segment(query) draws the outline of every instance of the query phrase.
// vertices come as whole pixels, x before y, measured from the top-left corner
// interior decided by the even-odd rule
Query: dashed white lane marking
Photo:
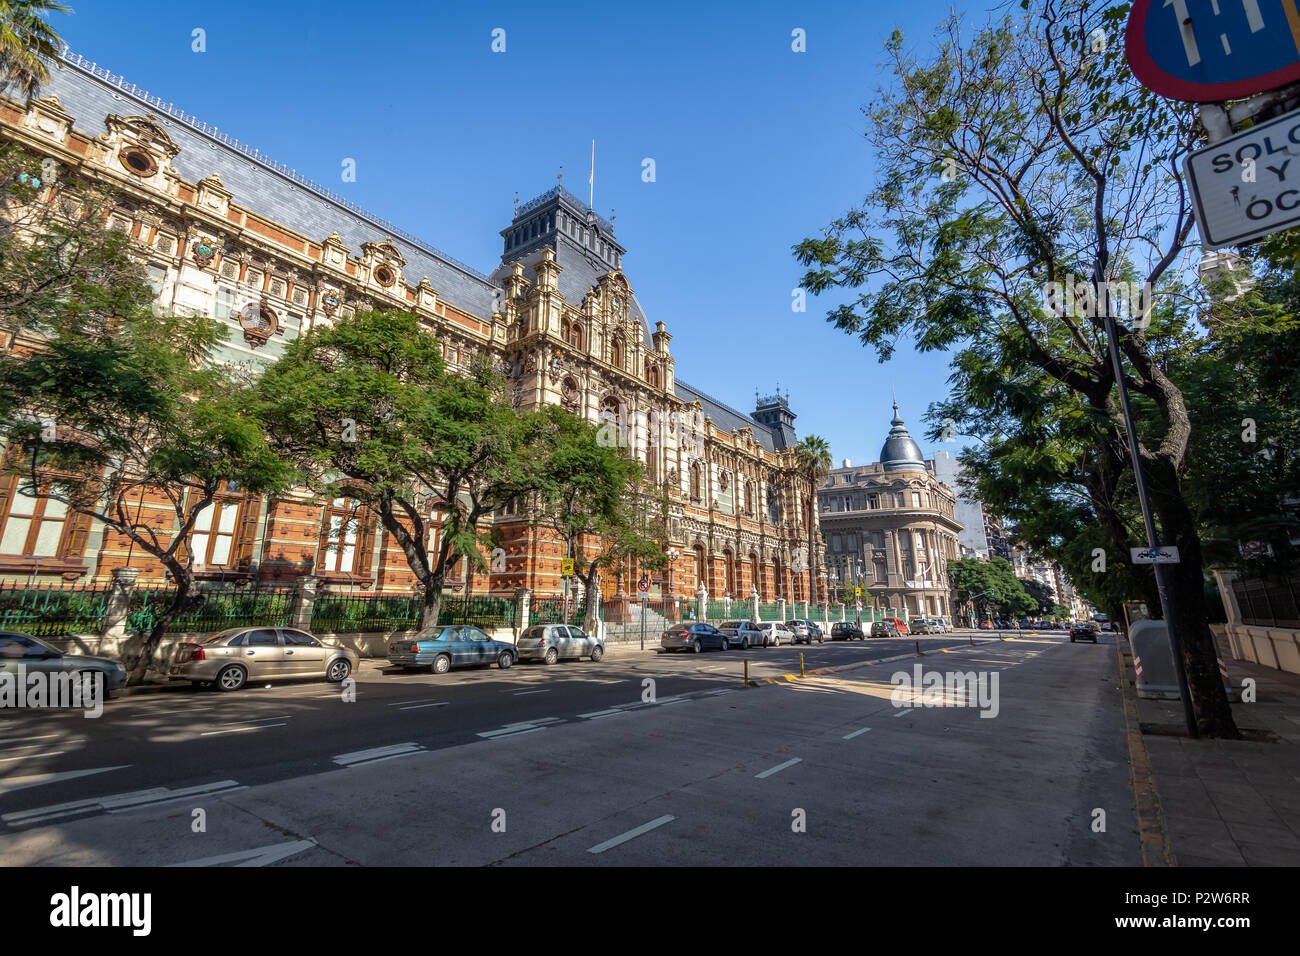
[[[175,790],[168,788],[156,788],[76,801],[5,814],[0,818],[8,825],[28,825],[95,812],[120,813],[182,799],[204,796],[220,795],[247,788],[230,779],[209,784]]]
[[[672,815],[665,815],[589,848],[588,853],[598,854],[642,835],[668,823],[676,818]]]
[[[18,790],[111,771],[129,768],[129,764],[82,770],[57,772],[6,778],[0,781],[0,796]]]
[[[401,700],[387,704],[390,707],[402,707],[406,705],[428,703],[434,703],[445,702],[440,699],[430,698]]]
[[[842,736],[842,739],[847,740],[852,739],[871,730],[871,727],[865,727]]]
[[[768,769],[755,775],[756,779],[764,779],[771,776],[800,762],[802,758],[792,758],[792,759]]]
[[[403,711],[433,707],[447,706],[449,702],[443,701],[420,704],[416,704],[400,707],[399,710]]]
[[[498,739],[503,737],[516,735],[542,729],[549,725],[562,722],[562,718],[552,717],[545,717],[508,724],[496,730],[478,733],[477,736],[492,739]]]
[[[0,758],[0,762],[5,762],[55,756],[65,754],[65,751],[43,752],[38,750],[38,752],[8,757]]]
[[[413,742],[407,742],[388,746],[337,755],[332,758],[333,762],[344,767],[353,767],[395,758],[422,751],[423,747]]]
[[[318,842],[312,839],[277,844],[174,864],[170,867],[208,867],[230,865],[241,867],[262,867],[301,853],[316,846]]]
[[[237,733],[257,731],[274,727],[287,726],[287,721],[283,722],[259,725],[253,726],[244,726],[220,729],[212,731],[200,732],[199,736],[207,736],[231,733]]]
[[[578,715],[579,719],[597,719],[627,713],[628,711],[616,708],[606,710]]]
[[[906,707],[902,707],[899,711],[892,715],[895,718],[899,718],[907,715],[912,709],[917,709],[910,706]]]
[[[550,692],[550,689],[536,689],[538,690],[517,691],[513,696],[520,696]]]
[[[44,735],[33,735],[21,737],[0,739],[0,745],[13,743],[26,744],[34,740],[54,738],[60,735],[56,734],[46,734]]]

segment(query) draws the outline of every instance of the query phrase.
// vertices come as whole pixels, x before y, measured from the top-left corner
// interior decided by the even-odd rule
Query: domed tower
[[[906,428],[900,416],[898,402],[893,402],[894,416],[891,422],[892,427],[880,453],[879,460],[885,472],[904,470],[926,470],[925,460],[921,450]]]

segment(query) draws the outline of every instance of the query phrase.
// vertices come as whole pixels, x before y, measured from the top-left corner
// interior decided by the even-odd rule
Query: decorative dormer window
[[[278,316],[265,302],[249,303],[239,314],[239,320],[246,342],[254,349],[266,344],[270,337],[278,331],[280,326]]]
[[[373,274],[376,282],[386,288],[393,286],[396,281],[396,275],[394,271],[387,266],[381,265],[375,269]]]

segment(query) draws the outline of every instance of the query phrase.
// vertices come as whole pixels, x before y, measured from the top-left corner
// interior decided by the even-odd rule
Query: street
[[[1094,647],[1047,634],[1003,640],[952,635],[674,656],[615,649],[604,661],[478,669],[445,675],[385,673],[386,662],[363,661],[353,704],[325,683],[289,684],[226,695],[188,689],[112,700],[101,719],[33,712],[5,718],[0,736],[0,851],[11,865],[151,865],[248,861],[309,865],[552,863],[585,864],[1135,864],[1140,862],[1111,637]],[[890,677],[920,664],[925,671],[982,673],[998,692],[996,715],[986,720],[976,706],[894,706]],[[792,682],[801,649],[808,669],[836,668]],[[740,685],[744,657],[755,681],[775,680],[746,690]],[[1097,809],[1105,811],[1104,832],[1093,832]]]

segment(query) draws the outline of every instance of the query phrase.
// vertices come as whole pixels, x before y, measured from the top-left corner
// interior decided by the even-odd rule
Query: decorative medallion
[[[332,316],[340,304],[340,298],[338,294],[332,290],[326,290],[321,297],[321,301],[323,309],[328,316]]]
[[[580,396],[578,384],[572,376],[566,376],[563,381],[561,388],[561,403],[567,409],[571,411],[578,407]]]
[[[275,334],[279,327],[278,315],[263,302],[251,303],[239,312],[239,322],[244,334],[245,341],[253,348],[264,346],[271,336]]]
[[[21,184],[38,190],[42,184],[41,178],[28,173],[19,173],[16,180]]]
[[[215,250],[208,239],[202,239],[195,242],[191,248],[193,258],[197,265],[201,267],[207,267],[211,262],[215,255]]]

